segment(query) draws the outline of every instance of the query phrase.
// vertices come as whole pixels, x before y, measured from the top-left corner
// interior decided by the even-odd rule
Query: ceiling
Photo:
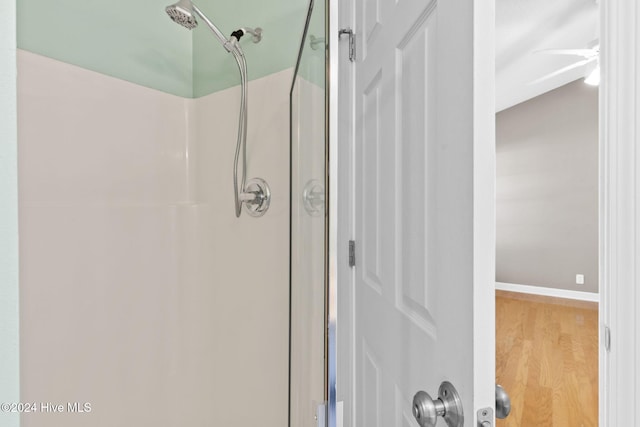
[[[572,70],[542,82],[530,84],[537,79],[582,59],[581,57],[564,55],[553,55],[537,52],[546,49],[571,49],[592,47],[598,38],[598,0],[496,0],[496,111],[500,111],[588,75],[594,67],[593,63]]]

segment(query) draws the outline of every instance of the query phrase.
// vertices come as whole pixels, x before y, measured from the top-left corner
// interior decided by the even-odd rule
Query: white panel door
[[[357,245],[355,280],[355,395],[354,416],[356,427],[418,426],[411,409],[414,394],[422,389],[435,398],[441,382],[450,381],[457,389],[463,401],[465,426],[476,426],[476,410],[494,405],[493,190],[492,58],[474,59],[484,48],[480,39],[493,34],[478,27],[480,21],[491,23],[491,10],[480,12],[473,0],[356,0],[357,57],[355,75],[355,237]],[[440,418],[438,426],[447,424]]]

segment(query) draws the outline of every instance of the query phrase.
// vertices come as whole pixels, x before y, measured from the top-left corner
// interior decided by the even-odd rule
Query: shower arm
[[[191,5],[193,10],[206,24],[215,36],[223,46],[227,52],[231,53],[234,49],[234,43],[232,39],[234,36],[237,42],[241,37],[248,33],[251,35],[254,43],[260,42],[262,38],[262,29],[258,27],[258,28],[243,27],[233,33],[232,34],[232,38],[228,39],[224,35],[219,29],[192,1]]]
[[[219,29],[207,17],[194,3],[191,3],[192,8],[195,13],[203,20],[215,36],[223,46],[227,52],[232,52],[234,48],[231,40],[227,39]]]

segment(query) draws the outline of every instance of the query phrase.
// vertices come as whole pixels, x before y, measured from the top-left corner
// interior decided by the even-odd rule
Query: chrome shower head
[[[173,21],[190,30],[197,26],[196,15],[203,20],[219,41],[228,52],[231,52],[235,50],[234,44],[228,39],[222,33],[191,0],[179,0],[178,2],[165,8],[166,12]]]
[[[195,18],[195,15],[192,2],[189,0],[179,0],[178,2],[165,8],[166,12],[173,21],[177,23],[190,30],[196,27],[198,23]]]

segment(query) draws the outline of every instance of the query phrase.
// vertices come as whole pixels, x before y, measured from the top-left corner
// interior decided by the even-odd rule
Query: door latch
[[[501,385],[496,384],[495,388],[496,410],[496,418],[503,419],[507,417],[511,410],[511,402],[508,394]],[[494,413],[493,408],[487,407],[477,411],[478,427],[493,427],[493,419]]]
[[[493,409],[489,407],[477,410],[477,421],[478,419],[477,427],[493,427]]]

